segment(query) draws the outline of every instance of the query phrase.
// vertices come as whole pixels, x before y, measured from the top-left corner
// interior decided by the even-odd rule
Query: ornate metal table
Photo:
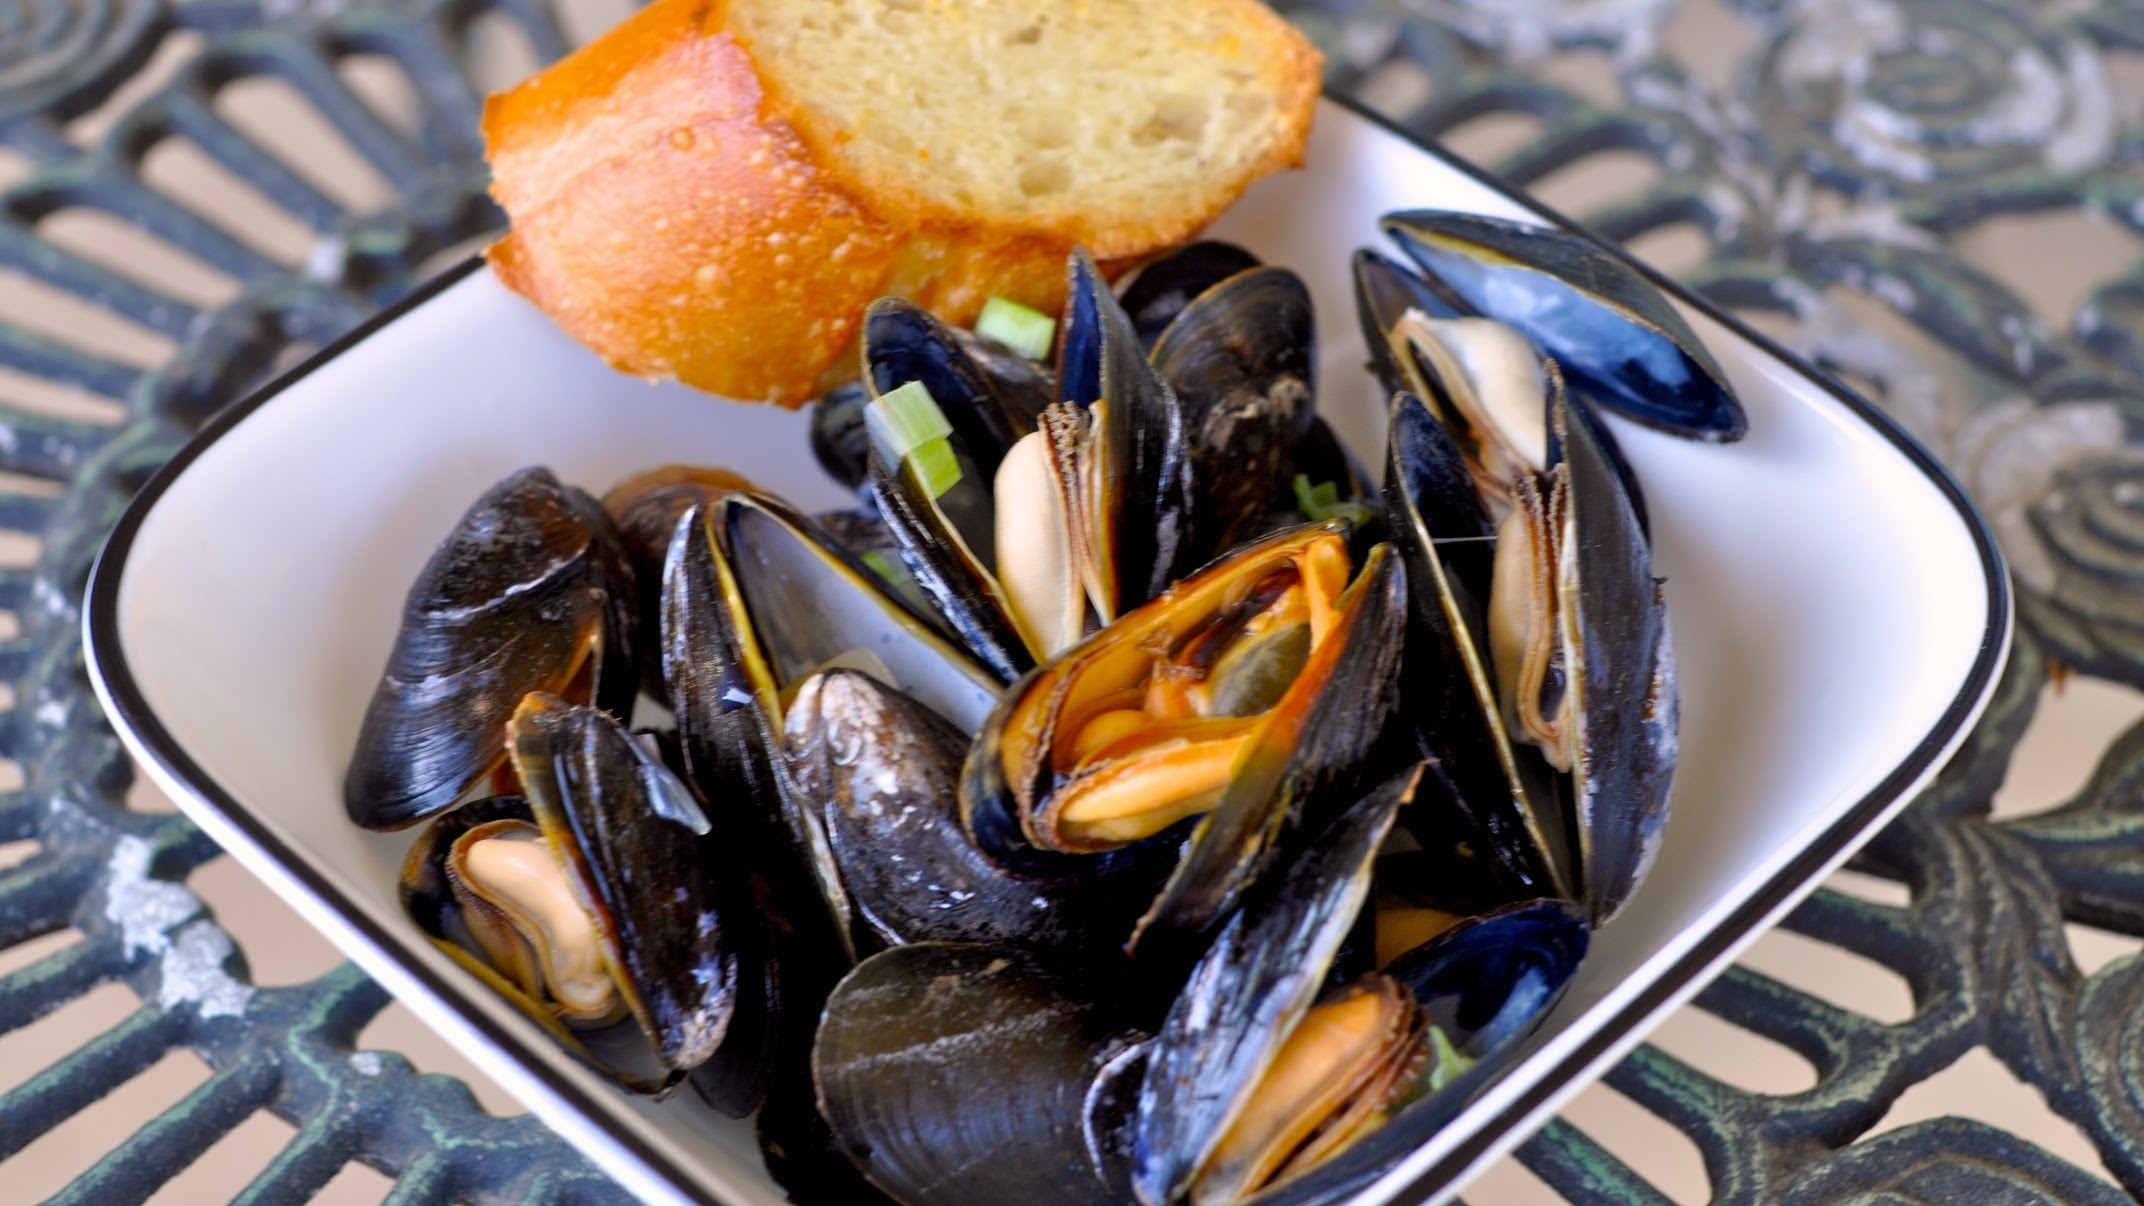
[[[2114,740],[2077,796],[2038,815],[1993,818],[1990,804],[2049,685],[2085,675],[2144,687],[2144,262],[2127,232],[2144,232],[2143,3],[2087,0],[1320,0],[1284,6],[1329,52],[1330,80],[1426,135],[1455,137],[1498,117],[1524,119],[1498,171],[1530,187],[1604,161],[1627,185],[1580,217],[1653,256],[1884,404],[1955,469],[1998,527],[2016,575],[2023,630],[2001,693],[1957,762],[1855,864],[1908,890],[1889,903],[1827,887],[1786,920],[1786,929],[1895,969],[1911,985],[1911,1015],[1886,1022],[1740,966],[1697,998],[1700,1011],[1784,1046],[1816,1068],[1813,1088],[1769,1095],[1734,1086],[1648,1045],[1609,1075],[1611,1087],[1692,1139],[1719,1201],[2117,1201],[2144,1192],[2144,959],[2125,957],[2083,974],[2064,924],[2144,936],[2144,727]],[[480,25],[504,22],[540,60],[564,52],[565,25],[545,0],[9,0],[0,14],[0,273],[61,301],[0,319],[0,527],[36,538],[34,551],[0,566],[0,603],[18,622],[0,642],[1,751],[21,773],[0,799],[1,949],[73,926],[82,940],[0,976],[0,1034],[20,1028],[114,979],[141,998],[126,1021],[0,1095],[0,1159],[13,1154],[179,1046],[200,1054],[213,1074],[63,1191],[70,1202],[140,1200],[256,1111],[272,1111],[298,1129],[243,1195],[251,1203],[305,1198],[353,1159],[393,1174],[395,1202],[609,1200],[622,1194],[533,1119],[486,1116],[461,1084],[353,1046],[385,995],[350,965],[292,988],[249,985],[243,958],[184,882],[218,851],[183,818],[128,810],[131,770],[87,689],[77,603],[104,533],[132,492],[214,408],[403,293],[448,249],[495,226],[474,130],[482,86],[471,60]],[[1990,1125],[1938,1117],[1858,1142],[1906,1091],[1981,1048],[2087,1137],[2105,1168],[2092,1174]],[[235,83],[273,78],[391,187],[382,204],[355,205],[319,187],[300,155],[264,144],[219,104]],[[2089,256],[2078,297],[2031,302],[1971,261],[1977,240],[2022,216],[2082,215],[2094,235],[2052,240],[2050,255]],[[144,165],[176,143],[244,180],[304,233],[301,254],[277,255],[232,220],[175,198]],[[1666,1201],[1661,1191],[1574,1125],[1554,1122],[1519,1153],[1532,1173],[1573,1200]],[[59,225],[99,214],[184,253],[227,287],[205,300],[151,285],[117,242],[59,234]],[[92,310],[156,337],[159,355],[127,359],[82,341],[71,316]],[[400,118],[354,82],[357,62],[399,81]],[[55,414],[52,386],[78,403]]]

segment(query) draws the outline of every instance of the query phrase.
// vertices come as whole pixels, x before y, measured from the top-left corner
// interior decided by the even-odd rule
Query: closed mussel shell
[[[1573,390],[1640,422],[1689,437],[1718,442],[1738,441],[1747,431],[1746,417],[1719,365],[1679,313],[1635,267],[1583,236],[1549,228],[1454,211],[1422,210],[1387,215],[1379,224],[1438,285],[1474,312],[1516,326],[1561,366]]]
[[[1309,289],[1295,272],[1267,265],[1231,276],[1199,294],[1161,335],[1149,357],[1155,369],[1173,388],[1182,412],[1191,468],[1191,522],[1177,559],[1182,566],[1200,565],[1252,535],[1285,491],[1296,448],[1315,416],[1316,336]]]
[[[1081,1206],[1122,1201],[1122,1189],[1103,1182],[1104,1146],[1118,1135],[1108,1110],[1127,1055],[1142,1037],[1032,955],[1013,947],[928,943],[892,948],[863,961],[829,997],[812,1058],[819,1106],[840,1149],[879,1187],[907,1206],[974,1206],[977,1202]]]
[[[504,760],[504,724],[522,698],[533,691],[573,694],[623,715],[635,693],[634,632],[638,603],[631,569],[604,509],[580,490],[562,486],[546,468],[529,468],[509,476],[481,495],[427,562],[408,594],[393,648],[364,719],[344,784],[346,810],[354,822],[369,829],[400,829],[450,808]]]
[[[648,470],[621,481],[603,496],[602,505],[614,522],[626,557],[632,565],[638,598],[638,627],[642,646],[658,645],[652,638],[660,631],[663,566],[678,519],[692,506],[712,502],[733,491],[753,488],[748,479],[724,469],[710,466],[671,464]],[[639,649],[643,688],[653,695],[662,692],[662,665],[658,648]]]
[[[1111,944],[1103,931],[1112,912],[1128,927],[1122,908],[1085,885],[1071,886],[1017,876],[999,869],[978,851],[958,818],[957,786],[969,739],[944,719],[859,670],[834,669],[806,681],[789,708],[784,737],[785,757],[800,794],[819,805],[840,877],[855,909],[886,946],[935,941],[1007,943],[1067,956],[1084,946]]]
[[[1143,347],[1152,349],[1164,331],[1196,297],[1228,278],[1260,265],[1258,258],[1238,245],[1208,240],[1190,243],[1142,266],[1120,293],[1121,302]]]

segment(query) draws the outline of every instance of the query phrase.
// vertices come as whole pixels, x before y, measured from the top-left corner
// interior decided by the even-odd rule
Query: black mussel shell
[[[1143,347],[1151,349],[1174,319],[1199,295],[1231,276],[1260,266],[1257,257],[1237,245],[1212,240],[1190,243],[1142,266],[1120,293],[1120,298]]]
[[[910,301],[887,297],[871,304],[865,313],[861,347],[867,388],[874,399],[910,382],[922,383],[952,428],[954,443],[986,485],[994,478],[999,462],[1014,442],[1035,429],[1034,417],[1002,402],[991,379],[977,365],[952,329]]]
[[[1492,572],[1495,531],[1463,456],[1444,426],[1412,394],[1395,395],[1390,414],[1384,497],[1387,519],[1409,571],[1410,606],[1402,689],[1404,709],[1423,754],[1436,764],[1428,785],[1404,822],[1468,897],[1481,889],[1474,876],[1490,875],[1507,885],[1501,900],[1544,895],[1578,896],[1574,844],[1554,791],[1551,772],[1533,748],[1513,742],[1505,728],[1490,661],[1485,615]]]
[[[1060,334],[1057,394],[1060,403],[1083,408],[1106,400],[1109,419],[1100,435],[1110,538],[1114,545],[1114,614],[1121,614],[1163,592],[1171,582],[1190,513],[1190,464],[1184,416],[1172,390],[1149,366],[1129,318],[1086,251],[1076,250],[1068,267],[1068,303]]]
[[[1247,888],[1391,768],[1387,736],[1396,706],[1406,623],[1406,573],[1391,545],[1374,547],[1354,580],[1339,599],[1334,633],[1314,649],[1296,682],[1265,722],[1215,807],[1198,822],[1172,875],[1134,931],[1134,953],[1166,961],[1191,949],[1235,908]]]
[[[810,443],[816,459],[829,476],[851,490],[860,489],[867,479],[871,443],[865,415],[871,397],[862,384],[853,382],[833,389],[813,404],[810,420]]]
[[[1120,941],[1130,918],[1095,891],[1010,875],[977,851],[958,816],[957,787],[969,740],[943,718],[861,672],[837,668],[807,680],[790,706],[784,740],[785,758],[802,797],[819,804],[837,867],[854,908],[886,946],[934,941],[1008,943],[1065,957],[1086,946],[1111,944],[1111,935],[1089,938],[1114,913],[1121,920],[1113,941]]]
[[[699,840],[711,826],[693,793],[606,713],[534,693],[525,700],[508,726],[513,758],[535,818],[556,851],[573,853],[564,860],[584,902],[615,942],[616,972],[628,1006],[654,1041],[664,1066],[683,1073],[705,1062],[722,1042],[737,1002],[738,954],[723,922],[725,899],[735,894],[717,881]]]
[[[590,682],[596,704],[622,714],[630,709],[637,683],[634,631],[638,603],[633,574],[613,525],[596,500],[559,482],[546,468],[527,468],[506,478],[480,496],[428,561],[407,595],[396,640],[365,716],[343,787],[350,819],[368,829],[399,829],[448,809],[504,759],[504,722],[530,691],[567,692],[578,674]]]
[[[1274,1054],[1314,1002],[1369,893],[1375,857],[1414,781],[1412,771],[1390,780],[1341,814],[1284,873],[1260,885],[1226,924],[1193,969],[1149,1049],[1135,1131],[1132,1189],[1146,1206],[1167,1206],[1180,1200],[1221,1139],[1240,1099],[1252,1090]]]
[[[1588,238],[1560,230],[1466,213],[1424,210],[1390,214],[1379,223],[1411,259],[1470,310],[1517,327],[1560,366],[1573,390],[1640,422],[1685,436],[1718,442],[1737,441],[1747,433],[1747,420],[1722,369],[1679,313],[1635,267]]]
[[[1053,379],[1047,366],[967,329],[951,328],[952,336],[991,385],[1001,406],[1020,428],[1031,431],[1038,425],[1041,412],[1054,400]]]
[[[1464,312],[1421,275],[1372,249],[1358,249],[1352,260],[1357,316],[1370,356],[1371,368],[1387,394],[1418,388],[1414,380],[1394,359],[1389,332],[1409,308],[1435,318],[1453,318]]]
[[[1012,612],[994,576],[994,500],[987,479],[978,481],[968,470],[943,500],[934,500],[909,467],[891,468],[875,453],[871,458],[871,486],[908,577],[964,648],[1002,683],[1009,683],[1034,665],[1034,658],[1011,618]],[[988,527],[990,544],[968,538],[951,520],[941,503],[968,509],[976,536]]]
[[[1158,338],[1149,360],[1173,389],[1182,412],[1191,464],[1192,518],[1177,560],[1185,568],[1202,564],[1254,534],[1277,500],[1285,498],[1296,445],[1307,433],[1314,415],[1316,336],[1309,289],[1295,272],[1267,265],[1234,275],[1202,292]]]
[[[1564,606],[1573,610],[1564,630],[1578,636],[1570,679],[1571,710],[1578,724],[1572,794],[1586,898],[1597,925],[1619,913],[1652,865],[1667,819],[1678,741],[1679,699],[1668,613],[1661,580],[1654,576],[1650,547],[1631,492],[1628,474],[1598,418],[1583,401],[1572,398],[1552,415],[1568,481],[1569,515],[1565,539],[1576,547],[1576,582],[1563,582]]]
[[[622,481],[605,494],[601,503],[616,525],[623,550],[631,563],[638,592],[638,628],[642,647],[656,643],[649,638],[660,631],[663,564],[678,519],[693,505],[714,501],[737,489],[753,489],[751,482],[734,473],[717,467],[675,464],[647,470]],[[639,649],[643,689],[658,697],[663,689],[660,653],[646,647]]]
[[[1122,1201],[1122,1188],[1104,1182],[1101,1147],[1122,1135],[1110,1108],[1139,1035],[1089,999],[1094,990],[1069,984],[1033,956],[1011,947],[928,943],[889,949],[863,962],[841,982],[828,1001],[812,1057],[820,1109],[841,1149],[871,1181],[908,1206],[974,1206],[977,1202],[1091,1206]]]
[[[969,732],[981,724],[1001,690],[996,679],[880,586],[877,577],[838,547],[806,517],[773,496],[745,493],[730,497],[719,535],[747,621],[774,688],[785,688],[845,656],[865,651],[884,663],[899,689]]]
[[[1559,1000],[1589,947],[1589,929],[1582,912],[1568,901],[1544,900],[1515,904],[1464,921],[1388,966],[1386,973],[1409,987],[1429,1018],[1461,1057],[1450,1078],[1405,1103],[1388,1122],[1336,1157],[1256,1196],[1260,1206],[1292,1206],[1339,1201],[1361,1191],[1446,1125],[1519,1055],[1521,1044]]]

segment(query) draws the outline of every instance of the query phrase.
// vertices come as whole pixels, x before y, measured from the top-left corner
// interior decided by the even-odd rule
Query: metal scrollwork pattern
[[[1722,304],[1765,319],[1797,350],[1875,397],[1957,471],[1996,526],[2016,576],[2023,630],[1997,701],[1951,768],[1856,864],[1911,888],[1899,907],[1822,889],[1785,927],[1898,970],[1912,987],[1913,1016],[1881,1023],[1739,966],[1698,997],[1698,1008],[1794,1050],[1818,1070],[1814,1089],[1778,1096],[1737,1089],[1649,1045],[1609,1075],[1612,1087],[1694,1139],[1719,1202],[2122,1201],[2144,1189],[2144,959],[2120,959],[2086,976],[2069,952],[2065,921],[2144,936],[2144,727],[2116,741],[2077,798],[2033,817],[1993,819],[1990,803],[2048,681],[2073,673],[2144,685],[2144,258],[2114,268],[2069,316],[2045,315],[1954,252],[1954,243],[2001,216],[2083,210],[2144,233],[2144,118],[2112,82],[2113,56],[2144,51],[2144,5],[2124,0],[1734,0],[1707,27],[1736,33],[1702,54],[1735,58],[1728,78],[1678,61],[1678,20],[1718,0],[1310,0],[1280,5],[1328,50],[1330,81],[1431,138],[1493,113],[1537,118],[1540,133],[1493,167],[1522,187],[1603,151],[1639,152],[1660,169],[1639,191],[1579,217],[1619,240],[1688,225],[1708,246],[1685,280]],[[35,852],[0,871],[0,949],[72,927],[82,940],[0,977],[0,1032],[17,1029],[115,979],[142,1001],[128,1020],[0,1097],[0,1157],[14,1153],[180,1045],[214,1069],[193,1094],[116,1147],[61,1195],[71,1201],[139,1200],[255,1111],[272,1110],[299,1131],[243,1195],[256,1203],[307,1197],[353,1159],[395,1174],[395,1201],[614,1200],[621,1193],[531,1118],[490,1119],[459,1084],[353,1044],[386,998],[351,966],[289,989],[249,985],[242,955],[183,882],[216,848],[184,819],[128,811],[129,765],[87,689],[78,634],[81,589],[103,535],[133,491],[219,405],[411,288],[433,256],[497,223],[485,198],[466,41],[480,15],[505,15],[542,60],[568,43],[546,0],[32,0],[0,10],[0,153],[22,167],[0,194],[0,267],[162,337],[177,351],[146,368],[43,328],[0,319],[0,369],[121,403],[124,417],[101,423],[0,402],[0,527],[39,538],[33,561],[0,567],[0,601],[20,630],[0,640],[1,752],[21,769],[21,786],[0,795],[0,843],[35,843]],[[1903,1091],[1983,1046],[2094,1142],[2112,1182],[1981,1123],[1939,1118],[1861,1141]],[[393,202],[354,213],[218,111],[220,90],[265,75],[289,85],[393,188]],[[143,163],[165,141],[182,141],[252,186],[311,232],[308,255],[282,260],[150,183]],[[109,214],[235,281],[215,305],[178,297],[40,230],[70,210]],[[1659,1202],[1663,1194],[1576,1127],[1559,1120],[1521,1149],[1532,1171],[1574,1201]],[[357,55],[383,59],[413,85],[415,123],[387,122],[337,69]],[[86,139],[77,128],[181,34],[198,44],[175,72]],[[1543,65],[1575,51],[1606,57],[1618,95],[1604,98],[1549,81]],[[1864,320],[1873,305],[1924,339],[1908,347]]]

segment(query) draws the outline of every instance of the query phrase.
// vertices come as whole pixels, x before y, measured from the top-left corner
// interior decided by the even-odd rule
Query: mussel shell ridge
[[[829,997],[812,1056],[819,1104],[839,1146],[872,1181],[908,1206],[973,1206],[977,1203],[1098,1204],[1122,1200],[1101,1178],[1089,1134],[1108,1130],[1088,1123],[1089,1106],[1109,1096],[1095,1091],[1139,1036],[1123,1028],[1103,1009],[1083,1000],[1031,956],[1009,947],[931,943],[893,948],[860,963]]]

